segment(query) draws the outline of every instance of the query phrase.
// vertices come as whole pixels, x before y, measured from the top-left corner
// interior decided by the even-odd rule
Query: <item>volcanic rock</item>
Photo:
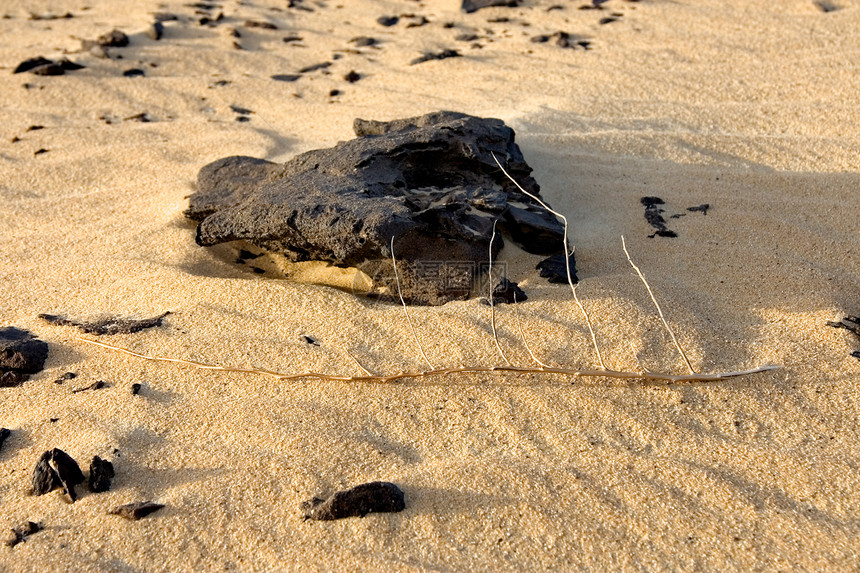
[[[282,165],[254,158],[235,156],[221,159],[202,167],[186,216],[199,222],[196,240],[202,247],[233,241],[244,241],[296,261],[323,260],[338,266],[366,267],[373,282],[373,295],[393,299],[397,292],[392,263],[392,241],[404,299],[415,304],[442,304],[450,300],[467,298],[477,274],[486,268],[493,221],[527,252],[548,255],[563,250],[563,227],[556,218],[515,186],[497,166],[494,156],[524,189],[539,197],[539,188],[514,139],[514,132],[500,120],[480,118],[453,112],[438,112],[419,117],[385,122],[355,120],[354,131],[359,137],[331,148],[305,152]],[[503,240],[494,241],[494,256],[502,246]]]
[[[43,341],[37,339],[27,331],[13,327],[0,328],[0,387],[9,386],[15,386],[27,380],[31,374],[41,371],[48,355],[48,345]]]
[[[38,496],[46,494],[58,487],[62,487],[73,503],[78,498],[74,488],[78,484],[82,483],[85,478],[76,461],[66,453],[58,448],[54,449],[44,452],[38,461],[33,474],[33,494]]]
[[[350,517],[363,517],[369,513],[390,512],[399,512],[405,509],[405,498],[401,489],[393,483],[377,481],[359,485],[347,490],[337,492],[326,500],[316,497],[301,504],[301,508],[305,513],[304,518],[315,520],[332,520]]]

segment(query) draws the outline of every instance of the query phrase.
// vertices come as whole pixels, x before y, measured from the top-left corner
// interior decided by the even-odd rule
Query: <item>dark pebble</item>
[[[274,24],[263,21],[249,20],[244,21],[244,26],[253,28],[257,28],[271,30],[276,30],[279,28]]]
[[[701,205],[690,207],[687,208],[687,211],[694,212],[700,212],[704,215],[707,215],[707,211],[711,208],[709,204],[701,204]]]
[[[354,83],[358,81],[362,78],[361,74],[358,73],[354,71],[351,71],[345,75],[344,78],[347,82],[352,83]]]
[[[26,541],[27,537],[42,530],[44,528],[39,524],[32,521],[23,522],[11,529],[11,534],[4,542],[5,545],[9,547],[13,547],[19,543]]]
[[[21,73],[33,70],[35,68],[53,63],[52,61],[40,56],[36,57],[30,58],[19,63],[17,67],[13,70],[13,74]]]
[[[455,50],[451,49],[445,49],[441,51],[433,53],[431,52],[427,52],[422,56],[411,61],[409,65],[414,65],[433,60],[441,60],[449,58],[461,57],[461,54]]]
[[[357,47],[368,47],[373,46],[378,44],[378,40],[374,38],[365,36],[360,36],[358,37],[352,38],[349,42],[353,44]]]
[[[234,112],[241,115],[248,115],[255,112],[252,111],[252,110],[235,105],[232,104],[228,107]]]
[[[386,27],[390,27],[396,25],[399,21],[399,17],[395,16],[382,16],[377,19],[377,23],[381,25]]]
[[[157,20],[149,26],[146,31],[146,35],[153,40],[156,41],[160,40],[163,36],[164,32],[164,26],[162,22]]]
[[[540,276],[548,279],[548,282],[556,284],[568,284],[567,269],[564,258],[564,254],[559,254],[551,256],[539,262],[536,267],[540,272]],[[571,282],[575,284],[579,281],[576,274],[576,270],[574,254],[572,252],[569,256],[571,278]]]
[[[87,386],[73,390],[72,393],[78,393],[90,390],[95,390],[102,389],[108,385],[102,380],[98,380]]]
[[[131,391],[132,395],[139,395],[140,391],[141,391],[142,385],[139,383],[133,383],[131,387]]]
[[[281,39],[286,43],[290,43],[302,41],[303,38],[299,36],[288,36]]]
[[[305,519],[320,520],[332,520],[350,517],[363,517],[370,513],[393,512],[399,512],[406,508],[404,494],[398,486],[389,482],[378,482],[378,481],[359,485],[347,490],[337,492],[326,500],[316,497],[301,504]]]
[[[101,459],[99,456],[95,456],[90,465],[90,474],[88,483],[90,491],[94,493],[106,492],[110,489],[112,480],[115,474],[113,464],[109,461]]]
[[[73,502],[78,498],[74,487],[84,481],[84,476],[75,460],[62,450],[55,448],[52,450],[46,451],[39,459],[33,473],[33,495],[43,495],[58,487],[62,487]]]
[[[277,81],[292,82],[297,81],[301,77],[300,75],[284,74],[280,74],[271,76],[272,79]]]
[[[306,335],[302,335],[302,339],[308,344],[316,346],[319,346],[319,342],[317,340],[310,336]]]
[[[38,317],[52,324],[77,327],[85,333],[96,335],[128,334],[138,332],[145,329],[161,326],[163,319],[171,312],[166,312],[156,317],[141,320],[111,317],[95,321],[79,321],[48,314],[39,314]],[[135,119],[141,121],[149,121],[143,113],[125,119]]]
[[[55,384],[62,384],[67,381],[74,379],[78,375],[74,372],[66,372],[56,379],[54,381]]]
[[[471,13],[486,7],[515,7],[520,4],[519,0],[463,0],[461,7],[462,10],[467,13]]]
[[[10,430],[6,428],[0,428],[0,451],[2,451],[2,448],[5,441],[11,434],[11,430]]]
[[[43,341],[39,340],[26,330],[10,327],[0,328],[0,387],[16,386],[28,379],[30,375],[41,371],[48,356],[48,345]]]
[[[123,77],[140,77],[145,76],[145,71],[141,69],[137,68],[134,68],[123,71]]]
[[[341,90],[335,89],[333,89],[329,92],[329,96],[332,97],[336,97],[342,94]]]
[[[119,506],[107,513],[114,515],[118,515],[130,520],[138,520],[164,507],[164,505],[148,501],[140,502],[131,503]]]
[[[519,303],[524,301],[528,298],[525,292],[519,287],[517,283],[509,280],[503,276],[500,281],[493,290],[493,304],[502,304]]]
[[[117,29],[115,29],[110,32],[104,34],[96,39],[96,44],[103,47],[124,47],[129,45],[129,38],[125,33]]]
[[[299,70],[299,73],[307,73],[327,68],[331,66],[331,62],[324,62],[308,66],[307,66]]]

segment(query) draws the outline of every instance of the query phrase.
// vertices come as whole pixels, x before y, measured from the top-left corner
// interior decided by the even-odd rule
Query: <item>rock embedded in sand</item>
[[[39,340],[26,330],[10,327],[0,328],[0,387],[16,386],[27,380],[31,374],[35,374],[42,370],[48,355],[48,345],[43,341]]]
[[[486,7],[516,7],[520,5],[520,0],[463,0],[461,7],[462,10],[467,13],[471,13]]]
[[[518,283],[511,281],[503,276],[493,290],[492,295],[494,304],[507,304],[518,303],[526,301],[528,297],[524,291],[519,287]]]
[[[130,520],[138,520],[150,514],[163,508],[164,505],[148,501],[136,502],[119,506],[108,512],[110,515],[118,515]]]
[[[405,496],[401,489],[393,483],[376,481],[359,485],[347,490],[337,492],[325,500],[316,497],[301,504],[305,519],[326,521],[352,517],[363,517],[370,513],[399,512],[405,509]]]
[[[0,452],[2,452],[3,445],[7,438],[11,435],[11,431],[9,429],[5,428],[0,428]]]
[[[27,537],[42,530],[43,528],[41,524],[31,521],[25,521],[12,528],[11,531],[10,536],[4,540],[4,544],[9,547],[13,547],[22,542],[26,541]]]
[[[88,334],[99,335],[127,334],[134,333],[150,328],[161,327],[164,318],[171,313],[168,311],[158,316],[145,319],[135,319],[116,317],[109,317],[92,321],[84,321],[64,318],[59,316],[48,314],[39,314],[38,317],[52,324],[76,327]]]
[[[529,253],[549,255],[562,250],[563,227],[556,218],[516,187],[497,166],[494,155],[517,182],[530,193],[539,197],[539,188],[514,139],[514,132],[501,121],[451,112],[438,112],[419,117],[385,122],[356,120],[354,130],[359,137],[331,148],[305,152],[282,165],[247,157],[228,157],[202,167],[186,216],[199,222],[196,241],[201,247],[242,240],[295,261],[326,261],[338,266],[364,268],[373,282],[373,295],[394,298],[397,292],[391,261],[392,237],[404,299],[415,304],[439,304],[468,297],[474,279],[485,270],[494,221]],[[494,243],[495,255],[504,243],[498,236]]]
[[[539,262],[535,269],[540,270],[540,276],[547,279],[549,283],[560,284],[568,284],[567,266],[565,262],[564,254],[559,254],[551,256]],[[575,285],[578,281],[575,263],[574,253],[570,253],[568,260],[570,268],[570,281]]]
[[[32,481],[33,487],[33,495],[44,495],[61,486],[73,503],[78,498],[74,488],[78,484],[82,483],[85,478],[76,461],[66,453],[58,448],[54,448],[43,453],[39,459],[33,473]]]
[[[112,480],[115,474],[113,464],[109,461],[101,459],[98,455],[94,457],[90,465],[90,474],[88,484],[90,491],[94,493],[100,493],[110,490]]]

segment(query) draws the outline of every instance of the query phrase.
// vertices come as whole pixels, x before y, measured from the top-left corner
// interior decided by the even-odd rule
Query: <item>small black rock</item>
[[[461,57],[461,55],[457,50],[451,49],[445,49],[438,52],[426,52],[420,57],[413,59],[410,63],[410,65],[414,65],[434,60],[441,60],[450,58]]]
[[[27,59],[18,64],[18,66],[13,70],[13,74],[21,73],[33,70],[35,68],[53,63],[52,61],[45,58],[41,56],[36,57]]]
[[[390,27],[396,25],[399,21],[399,17],[395,16],[382,16],[377,19],[377,23],[381,25],[386,27]]]
[[[164,26],[162,21],[157,20],[149,26],[146,31],[147,36],[156,41],[160,40],[163,36],[164,32]]]
[[[42,370],[48,355],[48,345],[43,341],[39,340],[26,330],[10,327],[0,328],[0,387],[15,386],[27,380],[29,376]]]
[[[378,481],[359,485],[347,490],[340,491],[325,500],[316,497],[301,504],[305,519],[320,520],[332,520],[350,517],[363,517],[370,513],[393,512],[399,512],[406,508],[404,494],[398,486],[389,482],[378,482]]]
[[[99,456],[95,456],[90,465],[90,474],[88,483],[90,491],[94,493],[104,492],[110,490],[111,482],[115,474],[113,464],[109,461],[101,459]]]
[[[548,282],[558,284],[568,283],[567,268],[563,254],[559,254],[551,256],[539,262],[536,267],[540,272],[540,276],[548,279]],[[576,272],[574,253],[571,253],[568,258],[570,266],[571,282],[574,284],[578,283]]]
[[[493,304],[504,304],[519,303],[524,301],[528,298],[526,294],[518,285],[518,283],[509,280],[503,276],[493,290]]]
[[[96,39],[96,44],[103,47],[124,47],[129,45],[129,38],[122,30],[115,29],[103,35]]]
[[[359,81],[362,77],[360,74],[354,71],[351,71],[345,75],[344,78],[347,82],[352,83]]]
[[[463,0],[461,7],[464,12],[471,13],[486,7],[515,7],[519,6],[520,2],[519,0]]]
[[[4,542],[6,546],[13,547],[19,543],[26,541],[26,538],[35,533],[42,530],[43,528],[40,524],[32,521],[23,522],[11,529],[11,534]]]
[[[107,513],[114,515],[118,515],[130,520],[138,520],[150,514],[163,508],[164,505],[148,501],[143,502],[135,502],[119,506]]]
[[[141,391],[142,385],[139,383],[133,383],[131,387],[131,391],[132,395],[139,395],[140,391]]]
[[[5,441],[11,434],[10,430],[6,428],[0,428],[0,451],[2,451],[2,448]]]
[[[301,75],[289,74],[279,74],[271,76],[272,79],[278,81],[290,82],[294,82],[301,78]]]
[[[78,484],[82,483],[85,478],[76,461],[63,451],[57,448],[43,453],[39,459],[33,473],[33,495],[45,495],[57,487],[62,487],[73,502],[78,498],[74,488]]]

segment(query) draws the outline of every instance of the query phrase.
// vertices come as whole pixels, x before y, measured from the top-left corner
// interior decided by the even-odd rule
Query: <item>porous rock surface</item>
[[[374,290],[382,297],[396,297],[390,246],[392,238],[404,299],[415,304],[437,304],[468,297],[475,275],[486,269],[493,221],[527,252],[546,255],[562,251],[563,228],[556,218],[521,191],[499,169],[494,156],[523,188],[539,197],[539,188],[514,139],[514,132],[500,120],[480,118],[453,112],[438,112],[419,117],[385,122],[355,120],[354,131],[358,137],[330,148],[306,152],[283,164],[242,156],[226,157],[202,167],[186,216],[198,221],[196,241],[203,246],[242,240],[295,261],[324,260],[336,265],[364,268],[374,281]],[[503,245],[501,235],[493,241],[494,256]]]

